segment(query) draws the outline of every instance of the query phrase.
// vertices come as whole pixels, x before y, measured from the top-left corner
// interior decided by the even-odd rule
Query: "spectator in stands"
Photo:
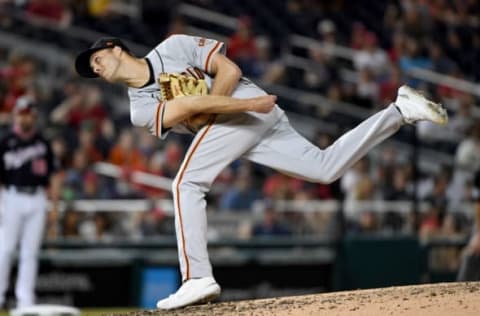
[[[159,37],[165,35],[167,24],[171,14],[176,12],[176,2],[170,1],[141,1],[141,5],[137,0],[86,0],[87,5],[82,16],[83,18],[81,22],[85,27],[113,36],[119,36],[137,43],[151,45],[157,41]]]
[[[76,92],[69,96],[51,113],[50,118],[52,122],[70,126],[77,130],[79,129],[84,121],[92,121],[92,124],[99,130],[107,117],[107,113],[102,101],[102,93],[99,86],[93,85],[86,85],[81,87],[80,91]]]
[[[375,177],[376,182],[381,189],[385,188],[389,186],[393,183],[393,177],[395,169],[398,164],[397,160],[398,152],[394,146],[385,146],[382,150],[381,155],[380,153],[379,161],[377,165]]]
[[[319,215],[323,212],[308,212],[312,210],[312,205],[308,202],[312,201],[313,196],[307,188],[302,188],[295,192],[287,210],[281,213],[283,222],[288,223],[288,227],[292,235],[301,236],[319,234],[325,231],[329,223],[327,222],[329,213]]]
[[[375,183],[372,178],[368,177],[359,180],[357,184],[354,189],[354,199],[358,201],[365,200],[373,200],[375,196],[376,189],[375,187]]]
[[[399,57],[399,62],[400,68],[404,73],[408,73],[412,68],[416,68],[431,69],[432,67],[432,63],[430,59],[421,55],[421,49],[419,41],[416,39],[410,37],[406,39],[406,44],[405,54]],[[412,86],[417,87],[421,83],[417,80],[412,79],[407,82]]]
[[[137,221],[138,221],[136,229],[140,235],[140,236],[145,237],[150,237],[162,235],[162,231],[164,230],[164,226],[165,214],[160,210],[154,209],[149,211],[143,212],[139,212]]]
[[[118,166],[126,168],[130,170],[145,170],[146,158],[136,145],[137,143],[134,134],[131,129],[124,129],[120,134],[117,142],[112,148],[109,154],[108,161],[109,162]]]
[[[286,236],[291,235],[290,229],[279,220],[277,212],[273,208],[268,207],[268,208],[264,210],[263,217],[262,221],[254,225],[252,232],[253,237],[265,237],[282,236]]]
[[[102,0],[100,1],[88,0],[86,1],[87,5],[87,9],[89,14],[94,17],[101,18],[108,16],[110,14],[114,14],[114,11],[112,11],[112,1],[110,0]]]
[[[310,32],[312,20],[308,16],[308,8],[306,8],[306,4],[301,0],[288,0],[284,2],[285,7],[285,11],[287,15],[287,20],[291,21],[295,21],[295,25],[299,28],[303,30],[309,30]]]
[[[323,52],[325,56],[325,60],[329,62],[334,62],[336,56],[334,52],[338,43],[337,33],[337,29],[335,23],[331,20],[327,19],[323,19],[318,23],[317,27],[317,31],[320,37],[320,41],[322,41],[323,47]]]
[[[398,212],[390,211],[386,211],[383,215],[382,221],[380,225],[383,232],[388,233],[411,233],[412,229],[408,224],[408,217],[412,214],[411,212],[406,215],[401,214]]]
[[[449,186],[450,180],[450,174],[444,172],[439,174],[434,177],[433,186],[431,193],[424,199],[430,203],[434,209],[435,208],[439,213],[442,220],[446,212],[448,204],[447,194],[447,190]]]
[[[345,196],[345,200],[348,201],[359,200],[359,193],[363,193],[367,188],[361,186],[369,186],[369,184],[365,182],[362,185],[362,180],[366,179],[370,179],[370,166],[368,158],[363,158],[356,163],[353,167],[346,172],[340,181],[341,189]],[[361,192],[357,192],[360,190]]]
[[[78,134],[78,148],[86,153],[88,162],[90,164],[97,162],[102,161],[104,157],[103,156],[101,151],[97,147],[95,143],[95,130],[93,125],[92,127],[92,122],[87,122],[83,123]]]
[[[110,118],[105,118],[101,123],[99,130],[96,130],[95,139],[95,143],[96,147],[101,153],[103,157],[107,157],[116,139],[116,127],[114,123]]]
[[[169,178],[174,178],[176,174],[180,167],[184,151],[183,147],[179,143],[175,141],[169,141],[166,145],[164,149],[164,160],[162,166],[162,175]]]
[[[174,218],[170,216],[166,216],[165,211],[157,206],[154,200],[150,200],[148,210],[144,211],[139,211],[135,213],[133,226],[134,236],[141,237],[155,237],[163,235],[175,236],[174,227]]]
[[[288,176],[278,172],[274,172],[269,176],[265,179],[262,190],[265,197],[269,198],[273,200],[278,200],[291,199],[297,191],[301,190],[304,186],[304,181],[294,178]]]
[[[356,104],[369,108],[373,108],[374,104],[378,104],[379,91],[379,87],[372,74],[369,69],[365,68],[359,71],[359,75],[357,83],[357,97],[360,102]]]
[[[74,154],[72,167],[66,171],[64,178],[64,199],[70,200],[73,199],[102,199],[109,198],[113,196],[112,188],[103,184],[98,176],[89,168],[88,157],[86,153],[81,149],[77,149]]]
[[[456,142],[460,141],[467,136],[469,130],[471,130],[474,125],[475,121],[473,110],[475,101],[473,96],[469,94],[463,94],[461,98],[459,98],[458,103],[458,109],[449,120],[447,127],[451,134],[451,139]]]
[[[212,202],[218,205],[222,196],[227,192],[232,185],[235,180],[235,170],[237,167],[238,161],[234,161],[230,166],[228,166],[222,170],[213,183],[209,194],[213,197]],[[259,181],[260,179],[255,176],[254,180]]]
[[[459,89],[457,89],[455,85],[443,84],[439,84],[436,88],[436,92],[438,96],[443,98],[446,99],[450,99],[454,100],[458,98],[461,98],[465,93],[465,92]],[[466,79],[463,73],[457,68],[453,68],[453,69],[448,75],[454,79],[462,80],[466,80]]]
[[[144,24],[141,14],[141,9],[145,4],[144,2],[140,7],[137,3],[127,0],[88,0],[86,8],[87,13],[82,22],[90,28],[93,28],[100,32],[117,36],[121,36],[129,39],[146,43],[150,43],[152,36],[151,32],[148,27]],[[168,19],[168,15],[161,19],[163,23]],[[157,16],[162,16],[162,13],[155,12]],[[158,37],[159,30],[158,28],[155,31]]]
[[[53,123],[67,125],[69,121],[70,112],[77,108],[81,108],[84,97],[82,92],[82,88],[78,85],[72,84],[73,85],[64,86],[65,93],[65,97],[58,106],[54,109],[50,115],[50,119]]]
[[[186,34],[188,33],[187,28],[185,21],[182,16],[178,15],[173,17],[172,17],[168,27],[168,32],[167,30],[166,38],[172,35],[181,34]]]
[[[388,74],[385,80],[381,81],[379,85],[378,94],[378,104],[384,104],[382,105],[388,104],[389,100],[393,100],[399,87],[403,84],[404,80],[402,74],[398,65],[394,63],[390,63]]]
[[[461,53],[464,49],[462,41],[459,33],[453,28],[449,28],[447,32],[446,39],[445,51],[448,56],[453,56],[460,65],[464,64],[465,60]]]
[[[444,74],[449,74],[457,67],[454,61],[453,61],[445,55],[442,48],[439,43],[432,42],[428,46],[430,59],[432,62],[432,70],[439,73]]]
[[[94,0],[87,0],[87,6],[89,14],[95,17],[100,18],[105,18],[111,16],[117,16],[125,18],[134,17],[136,11],[134,6],[129,5],[129,1],[121,0],[100,0],[102,1]]]
[[[64,171],[67,167],[69,167],[71,157],[71,153],[70,153],[65,141],[65,140],[61,135],[57,135],[52,139],[51,144],[53,153],[55,156],[60,165],[60,169]]]
[[[455,168],[451,192],[451,203],[454,205],[460,201],[461,197],[465,196],[465,186],[469,181],[473,181],[473,175],[480,170],[480,120],[477,119],[473,125],[469,134],[458,146],[455,155]]]
[[[308,49],[309,58],[314,62],[311,68],[305,70],[303,79],[304,85],[303,89],[321,92],[325,92],[328,88],[331,83],[336,80],[338,76],[335,67],[327,57],[324,48],[313,46]]]
[[[72,14],[67,5],[66,6],[66,1],[58,0],[30,0],[26,7],[26,12],[32,17],[41,18],[54,23],[61,27],[66,27],[70,25],[72,20]]]
[[[284,80],[285,72],[285,67],[281,61],[273,60],[271,50],[271,43],[269,38],[265,36],[256,37],[257,57],[254,63],[251,78],[259,79],[263,82],[268,83],[278,83]]]
[[[471,74],[472,79],[476,81],[480,81],[480,64],[476,61],[480,60],[480,34],[477,33],[473,35],[471,52],[470,50],[469,54],[469,58],[470,62],[468,66],[469,73]]]
[[[91,123],[99,129],[102,125],[103,121],[106,119],[107,115],[105,107],[103,103],[103,97],[102,92],[99,86],[95,85],[86,85],[84,87],[83,94],[84,98],[81,104],[81,108],[73,109],[69,113],[69,124],[79,128],[84,121],[91,121]]]
[[[219,207],[224,210],[243,211],[250,211],[252,206],[253,202],[259,198],[259,193],[253,186],[253,181],[248,170],[247,172],[241,172],[236,178],[233,184],[223,195],[221,199]]]
[[[48,113],[52,112],[55,108],[65,100],[69,99],[72,97],[81,93],[81,86],[80,82],[76,79],[70,78],[66,78],[62,83],[61,87],[54,88],[50,96],[49,101],[48,108],[45,109]]]
[[[461,142],[457,150],[455,157],[456,167],[459,169],[467,171],[473,173],[480,170],[480,120],[477,119],[473,125],[473,127],[468,137]]]
[[[64,190],[63,195],[64,199],[74,199],[81,195],[83,186],[83,180],[85,175],[88,171],[88,159],[86,153],[82,150],[74,150],[73,154],[71,167],[65,172],[64,185]]]
[[[348,229],[348,233],[353,234],[369,234],[378,232],[380,230],[380,226],[378,216],[375,212],[369,211],[364,211],[360,212],[359,217],[357,221],[350,222]]]
[[[364,46],[365,36],[367,32],[367,31],[364,25],[360,22],[354,22],[352,25],[351,35],[350,40],[350,48],[351,48],[355,50],[361,50]]]
[[[82,185],[82,189],[81,192],[77,198],[80,199],[104,199],[109,197],[102,193],[106,189],[100,185],[99,178],[93,171],[89,171],[84,174]]]
[[[334,83],[330,86],[328,94],[328,99],[335,101],[341,101],[361,106],[367,108],[371,108],[371,102],[367,99],[362,98],[357,94],[358,90],[357,83],[349,82],[344,82],[342,83]],[[352,122],[350,121],[348,124]]]
[[[400,20],[399,15],[400,17],[400,11],[398,7],[393,3],[388,3],[385,9],[383,17],[383,22],[382,33],[387,39],[390,43],[392,36],[395,32],[396,29],[399,29]]]
[[[237,29],[233,35],[229,37],[227,48],[228,46],[227,56],[235,62],[241,69],[245,76],[249,76],[254,75],[254,66],[258,55],[255,37],[254,38],[252,27],[252,21],[250,17],[244,16],[238,19]]]
[[[150,155],[149,156],[147,166],[147,173],[158,176],[165,176],[163,172],[162,168],[164,164],[164,155],[162,151],[157,151]],[[141,190],[145,193],[147,197],[152,198],[165,198],[169,197],[170,190],[166,190],[149,186],[140,186]]]
[[[420,40],[423,40],[429,33],[431,22],[428,14],[423,14],[422,5],[412,1],[402,1],[401,3],[403,11],[403,16],[401,20],[402,27],[407,35]]]
[[[142,129],[137,131],[138,133],[138,147],[142,154],[142,155],[148,159],[155,153],[157,145],[156,139],[149,134],[147,130]]]
[[[81,218],[81,214],[73,209],[71,208],[67,208],[67,209],[63,214],[61,232],[61,236],[64,238],[79,238],[80,236],[79,229]]]
[[[373,32],[366,32],[364,35],[363,45],[361,49],[355,52],[353,59],[354,63],[356,69],[360,71],[364,70],[368,70],[377,78],[385,74],[388,68],[388,59],[386,54],[378,45],[378,40],[376,36]]]
[[[428,240],[433,236],[439,233],[443,218],[445,214],[440,211],[439,209],[432,205],[428,209],[422,216],[419,229],[419,237],[423,240]]]
[[[394,169],[393,178],[393,182],[385,186],[381,186],[382,190],[383,190],[382,195],[385,200],[411,200],[413,197],[412,193],[410,190],[409,183],[408,174],[404,166],[399,166]]]
[[[406,54],[406,43],[407,39],[406,35],[402,32],[396,31],[398,32],[393,33],[393,35],[391,41],[392,42],[390,47],[388,50],[388,55],[391,62],[396,64],[399,62],[400,58]]]
[[[90,214],[81,224],[79,230],[82,237],[87,240],[92,241],[111,241],[114,237],[111,230],[113,225],[112,221],[108,213],[104,212],[95,212],[94,214]]]
[[[146,193],[142,191],[142,187],[137,183],[132,183],[131,173],[135,171],[145,171],[147,168],[147,157],[142,153],[138,147],[136,136],[131,129],[123,129],[120,134],[117,141],[111,149],[107,161],[120,167],[122,173],[119,179],[113,183],[114,188],[113,191],[118,195],[117,198],[137,198],[144,197]]]
[[[8,65],[0,71],[0,79],[3,85],[4,95],[1,101],[3,102],[0,106],[0,124],[9,124],[11,120],[11,112],[17,100],[20,96],[30,96],[36,100],[35,80],[36,76],[36,64],[34,60],[28,56],[14,53],[10,56]]]

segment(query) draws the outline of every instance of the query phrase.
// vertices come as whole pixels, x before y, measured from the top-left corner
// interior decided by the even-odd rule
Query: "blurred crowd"
[[[308,183],[244,161],[236,161],[220,174],[207,197],[211,211],[251,214],[257,200],[263,201],[264,211],[247,225],[239,225],[238,236],[247,238],[252,236],[330,234],[339,228],[335,212],[301,213],[296,208],[314,200],[337,201],[344,206],[374,200],[410,202],[410,212],[400,214],[394,210],[377,212],[373,206],[364,207],[355,216],[347,218],[345,229],[350,234],[380,233],[410,233],[418,231],[422,238],[441,236],[461,236],[470,233],[472,220],[464,209],[465,202],[472,203],[479,195],[472,182],[473,175],[480,170],[480,122],[478,118],[478,97],[445,85],[435,85],[407,75],[413,67],[421,68],[457,78],[474,81],[479,79],[480,41],[480,3],[472,0],[441,1],[411,0],[376,2],[356,2],[336,1],[332,4],[311,0],[290,0],[286,1],[265,1],[284,15],[283,26],[323,42],[324,46],[313,46],[297,53],[309,60],[309,68],[288,67],[280,42],[262,21],[248,16],[248,9],[241,10],[236,30],[228,36],[227,55],[241,67],[245,75],[261,82],[279,84],[325,95],[330,101],[351,103],[374,112],[395,100],[397,88],[405,82],[424,91],[432,99],[446,104],[451,113],[449,125],[440,128],[426,123],[419,125],[416,131],[420,145],[452,158],[452,163],[442,165],[434,170],[423,170],[398,148],[391,145],[381,146],[378,154],[361,160],[341,180],[329,185]],[[132,181],[132,171],[141,171],[173,179],[181,163],[190,137],[170,136],[166,142],[160,142],[145,131],[132,128],[126,115],[117,115],[107,90],[95,83],[86,83],[72,74],[46,90],[38,84],[45,70],[25,52],[1,51],[0,86],[0,122],[3,133],[9,127],[11,110],[17,98],[25,94],[34,96],[41,110],[40,125],[50,137],[56,157],[61,162],[64,183],[62,197],[67,206],[60,224],[61,235],[71,238],[106,239],[122,236],[141,237],[173,234],[173,219],[151,202],[151,211],[132,213],[82,213],[74,209],[71,202],[80,199],[172,199],[169,191],[138,184]],[[186,21],[167,5],[172,2],[143,1],[143,11],[132,1],[97,1],[25,0],[21,1],[2,1],[4,5],[20,8],[30,16],[47,20],[64,28],[74,25],[83,26],[153,46],[168,35],[186,32]],[[320,130],[309,140],[325,149],[345,130],[357,123],[341,121],[327,115],[321,119],[338,125],[338,133],[328,133]],[[105,177],[95,171],[95,163],[104,161],[116,165],[122,169],[120,178]],[[337,45],[350,48],[354,54],[348,63],[333,52]],[[276,211],[278,201],[294,201],[291,208],[281,212]],[[193,4],[213,8],[217,1],[197,0]],[[157,17],[163,13],[169,23]],[[151,8],[157,9],[154,19]]]

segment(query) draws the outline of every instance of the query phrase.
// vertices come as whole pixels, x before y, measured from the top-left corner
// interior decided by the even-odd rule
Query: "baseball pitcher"
[[[132,55],[122,41],[116,38],[102,38],[76,57],[76,69],[79,74],[89,78],[100,77],[109,82],[121,82],[128,86],[131,120],[134,125],[147,128],[157,137],[164,139],[169,132],[194,133],[195,137],[173,182],[172,190],[174,199],[176,232],[180,266],[183,279],[183,283],[178,292],[156,303],[159,309],[173,309],[196,303],[207,302],[218,296],[221,290],[214,278],[207,251],[207,227],[205,194],[220,171],[236,159],[244,158],[294,176],[314,182],[330,183],[338,178],[373,147],[394,133],[405,123],[413,123],[419,120],[427,120],[442,124],[447,122],[447,112],[438,104],[431,102],[415,91],[405,86],[399,88],[397,100],[388,107],[372,116],[344,135],[326,150],[322,150],[313,145],[295,131],[279,106],[275,104],[276,99],[242,76],[239,67],[226,57],[224,43],[211,39],[181,35],[174,35],[163,41],[144,57],[138,58]]]

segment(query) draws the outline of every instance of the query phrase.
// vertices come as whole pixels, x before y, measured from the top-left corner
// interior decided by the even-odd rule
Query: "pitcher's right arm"
[[[262,113],[269,113],[273,108],[276,101],[276,96],[269,95],[246,99],[239,99],[225,96],[207,95],[205,96],[187,96],[173,99],[164,103],[162,127],[167,128],[172,127],[188,118],[200,113],[219,114],[240,113],[250,111]]]

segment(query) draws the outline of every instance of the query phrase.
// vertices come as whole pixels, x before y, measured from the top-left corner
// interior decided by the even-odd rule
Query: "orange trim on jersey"
[[[196,67],[193,68],[193,69],[197,75],[198,77],[198,79],[205,79],[204,75],[202,71]]]
[[[187,68],[186,70],[193,78],[198,79],[199,79],[196,72],[194,72],[191,68]]]
[[[209,72],[210,60],[215,51],[223,44],[221,42],[217,42],[216,44],[209,53],[206,60],[205,69],[206,72]]]
[[[185,240],[183,228],[183,223],[181,211],[180,198],[180,193],[179,186],[183,179],[184,174],[190,162],[193,155],[197,149],[203,139],[213,124],[215,120],[212,120],[207,127],[193,147],[189,155],[185,159],[185,163],[179,173],[178,179],[176,187],[176,199],[178,211],[179,224],[180,228],[182,246],[183,250],[183,254],[186,266],[186,280],[190,280],[190,264],[187,256],[185,244]]]
[[[158,104],[156,113],[155,130],[155,136],[158,137],[159,137],[159,128],[161,125],[160,119],[161,121],[160,113],[163,106],[165,102],[162,102]]]

